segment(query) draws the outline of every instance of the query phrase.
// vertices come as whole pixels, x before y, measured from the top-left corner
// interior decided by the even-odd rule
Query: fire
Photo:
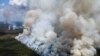
[[[27,12],[24,24],[24,30],[22,34],[19,34],[19,36],[16,36],[16,38],[19,42],[20,41],[28,47],[34,50],[42,56],[65,56],[69,55],[76,56],[94,56],[96,53],[96,49],[94,48],[100,48],[100,41],[99,26],[97,25],[100,25],[99,23],[96,23],[100,21],[96,20],[100,18],[95,16],[100,15],[97,11],[100,11],[100,10],[96,10],[100,5],[98,4],[97,3],[98,0],[65,0],[41,0],[37,1],[35,0],[31,0],[27,3],[29,3],[29,8],[32,9]],[[36,2],[36,3],[32,3],[32,2]],[[37,2],[39,4],[36,4]]]

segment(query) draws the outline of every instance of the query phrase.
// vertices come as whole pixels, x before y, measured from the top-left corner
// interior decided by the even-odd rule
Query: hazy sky
[[[9,4],[12,5],[18,5],[18,6],[22,5],[27,6],[27,0],[0,0],[0,6],[5,6]]]
[[[0,0],[0,5],[8,5],[9,4],[9,0]]]
[[[12,7],[11,6],[10,7],[6,5],[9,5],[9,3],[11,0],[0,0],[0,21],[5,21],[6,18],[5,17],[4,14],[3,14],[5,11],[6,13],[11,13],[9,14],[10,15],[10,19],[8,21],[22,21],[25,13],[25,10],[24,9],[16,9],[16,7]],[[20,3],[20,2],[16,2],[17,0],[15,1],[15,0],[13,0],[14,2],[11,3]],[[17,4],[16,4],[17,5]],[[15,9],[14,9],[15,8]],[[9,11],[10,10],[10,11]],[[8,11],[9,11],[9,12]]]

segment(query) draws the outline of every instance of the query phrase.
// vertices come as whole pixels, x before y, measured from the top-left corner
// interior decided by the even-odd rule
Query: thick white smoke
[[[42,56],[75,56],[94,56],[96,53],[96,49],[94,48],[100,48],[100,27],[97,25],[100,25],[99,21],[99,11],[100,11],[98,7],[100,6],[98,0],[29,0],[28,5],[31,10],[28,11],[24,22],[24,28],[23,33],[16,37],[17,40],[20,41],[28,47],[34,50]]]

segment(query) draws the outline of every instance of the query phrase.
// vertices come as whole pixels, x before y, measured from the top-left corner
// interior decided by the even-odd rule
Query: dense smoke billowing
[[[99,1],[97,0],[29,0],[28,3],[28,5],[30,9],[27,13],[26,17],[25,17],[23,33],[16,37],[16,39],[20,41],[28,47],[34,50],[39,54],[42,56],[94,56],[96,53],[96,49],[94,48],[100,48],[100,29],[99,24],[100,26],[99,19],[100,11],[98,7],[100,6]]]

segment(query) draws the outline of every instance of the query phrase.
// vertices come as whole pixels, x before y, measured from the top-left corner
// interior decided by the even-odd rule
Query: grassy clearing
[[[27,48],[27,47],[16,40],[14,39],[14,35],[11,35],[7,34],[9,35],[4,35],[0,36],[0,56],[38,56],[35,52]]]

